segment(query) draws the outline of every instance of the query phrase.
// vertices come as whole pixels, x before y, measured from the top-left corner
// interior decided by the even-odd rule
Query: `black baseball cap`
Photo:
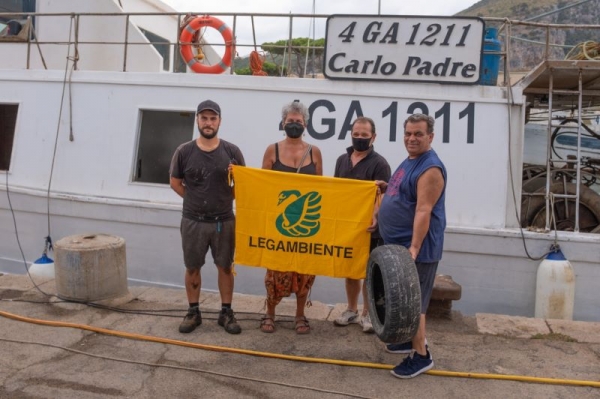
[[[219,116],[221,116],[221,110],[219,105],[215,102],[211,100],[205,100],[199,104],[197,110],[197,114],[201,113],[202,111],[209,110],[214,112]]]

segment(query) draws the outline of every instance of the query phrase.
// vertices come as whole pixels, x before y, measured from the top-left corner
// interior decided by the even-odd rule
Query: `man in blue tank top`
[[[393,353],[409,353],[408,357],[392,370],[392,374],[399,378],[412,378],[432,368],[433,360],[426,343],[425,334],[425,315],[431,296],[438,263],[441,260],[446,222],[445,207],[445,190],[447,178],[446,169],[431,146],[434,136],[434,117],[422,114],[413,114],[404,122],[404,142],[408,155],[395,172],[387,185],[381,181],[377,183],[385,192],[377,217],[380,232],[385,244],[396,244],[405,246],[409,251],[416,264],[421,288],[421,313],[419,329],[411,342],[386,345],[386,351]],[[412,358],[409,354],[414,351]]]

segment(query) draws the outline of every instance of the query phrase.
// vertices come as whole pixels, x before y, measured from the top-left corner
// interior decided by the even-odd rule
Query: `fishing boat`
[[[350,123],[359,114],[374,118],[377,128],[376,148],[394,168],[407,156],[402,141],[402,124],[407,115],[420,111],[436,116],[436,133],[433,145],[448,169],[447,206],[448,224],[440,270],[462,285],[462,299],[453,306],[467,315],[482,312],[527,316],[534,314],[537,261],[557,242],[576,271],[575,320],[599,321],[600,234],[592,233],[600,223],[600,203],[588,205],[585,224],[574,220],[570,229],[558,230],[547,224],[531,230],[521,226],[526,123],[532,104],[550,90],[572,90],[591,101],[598,100],[600,68],[598,61],[567,61],[545,60],[516,84],[480,84],[481,41],[487,24],[519,24],[516,21],[424,17],[419,21],[400,16],[311,16],[328,20],[326,79],[234,75],[230,67],[235,53],[222,50],[232,43],[223,35],[220,47],[197,37],[194,45],[181,38],[187,28],[189,41],[199,29],[189,25],[203,13],[180,13],[157,0],[113,1],[83,1],[23,1],[24,8],[0,14],[4,36],[0,41],[0,272],[23,274],[45,246],[44,237],[59,238],[82,233],[105,233],[125,238],[127,249],[127,275],[130,283],[182,287],[183,265],[180,237],[181,200],[169,187],[168,167],[176,146],[198,136],[194,111],[199,102],[208,98],[221,104],[223,118],[219,136],[240,146],[249,167],[260,167],[265,147],[281,138],[280,108],[295,99],[307,105],[311,114],[305,139],[322,149],[325,175],[332,176],[336,158],[350,145]],[[394,63],[394,22],[409,26],[405,43],[428,44],[426,26],[443,28],[437,42],[460,42],[470,29],[479,29],[479,45],[464,51],[473,61],[457,60],[458,55],[431,62],[437,55],[430,49],[419,50],[404,64]],[[331,36],[334,29],[345,30],[353,17],[358,26],[381,22],[376,53],[346,51],[342,38]],[[235,292],[264,295],[263,269],[238,265]],[[311,298],[330,304],[346,301],[343,281],[319,276]],[[235,29],[252,18],[294,20],[294,15],[213,14],[227,23],[233,39],[240,34]],[[203,268],[203,289],[217,289],[215,267]],[[196,73],[196,63],[201,71],[217,66],[222,73]],[[554,89],[548,85],[551,73],[556,76]],[[576,159],[574,169],[582,169],[581,159]],[[536,217],[545,220],[540,209]]]

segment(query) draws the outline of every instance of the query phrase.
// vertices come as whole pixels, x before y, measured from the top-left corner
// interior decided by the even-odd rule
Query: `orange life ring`
[[[231,30],[224,22],[217,18],[206,15],[196,18],[189,22],[182,30],[180,37],[181,47],[180,52],[187,65],[196,73],[218,74],[223,72],[231,66],[232,57],[231,56],[234,49],[234,43],[233,34]],[[220,32],[225,42],[225,53],[222,59],[216,64],[211,66],[200,63],[194,56],[192,49],[192,39],[195,33],[199,31],[202,27],[212,27]]]

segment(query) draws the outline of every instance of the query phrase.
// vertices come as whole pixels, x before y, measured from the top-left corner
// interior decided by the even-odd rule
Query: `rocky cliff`
[[[600,0],[576,1],[554,0],[538,0],[534,2],[517,0],[482,0],[456,15],[463,16],[496,17],[522,21],[530,19],[534,22],[550,24],[570,24],[575,25],[600,24]],[[530,69],[542,61],[544,57],[547,29],[543,27],[527,26],[513,26],[511,30],[510,55],[510,64],[511,70],[526,70]],[[552,28],[548,30],[550,47],[550,59],[564,59],[568,52],[578,43],[589,41],[600,43],[600,29],[560,29]],[[501,23],[488,22],[487,25],[501,27]],[[504,43],[505,28],[499,39]]]

